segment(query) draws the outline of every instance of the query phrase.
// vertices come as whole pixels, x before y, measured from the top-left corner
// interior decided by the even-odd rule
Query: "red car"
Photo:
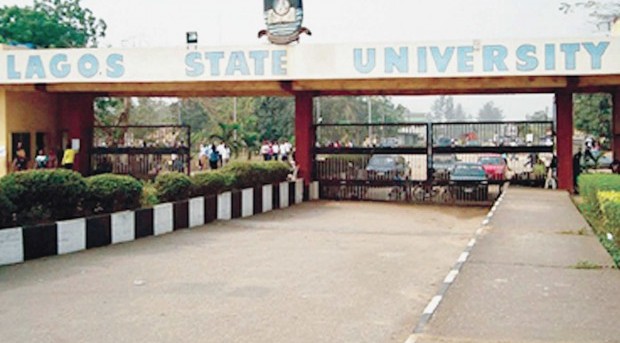
[[[505,159],[501,155],[497,154],[492,154],[490,155],[486,155],[479,157],[478,162],[482,165],[485,172],[489,180],[506,180],[507,171],[508,167]]]

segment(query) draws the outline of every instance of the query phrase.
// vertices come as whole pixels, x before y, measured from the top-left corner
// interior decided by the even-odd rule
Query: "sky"
[[[314,33],[311,37],[303,36],[300,44],[371,42],[407,42],[494,39],[562,38],[600,36],[606,34],[595,26],[584,12],[576,11],[567,15],[559,11],[560,2],[567,0],[318,0],[304,0],[304,25]],[[262,0],[82,0],[82,5],[91,9],[96,17],[104,19],[108,26],[106,38],[100,43],[101,47],[176,47],[185,46],[185,33],[189,31],[199,32],[199,46],[218,46],[267,44],[266,39],[258,40],[257,32],[265,27]],[[455,96],[455,102],[462,104],[466,112],[475,115],[485,102],[491,101],[504,110],[505,118],[515,120],[524,119],[526,114],[553,107],[553,95],[512,95],[508,96]],[[393,97],[394,101],[402,104],[414,112],[428,112],[436,97]],[[31,5],[33,0],[0,0],[0,5]]]

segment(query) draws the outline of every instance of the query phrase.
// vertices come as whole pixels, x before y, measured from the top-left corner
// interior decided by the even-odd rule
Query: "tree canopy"
[[[585,133],[598,137],[611,137],[612,101],[610,94],[595,93],[591,94],[576,94],[574,98],[574,122],[575,128]]]
[[[96,47],[99,39],[104,37],[107,26],[105,21],[96,18],[90,9],[82,7],[79,0],[34,0],[33,5],[24,7],[14,6],[4,6],[0,8],[0,42],[12,44],[24,44],[39,48]]]
[[[495,106],[494,102],[490,101],[490,102],[485,103],[478,113],[478,121],[502,121],[504,118],[503,111],[499,108]]]

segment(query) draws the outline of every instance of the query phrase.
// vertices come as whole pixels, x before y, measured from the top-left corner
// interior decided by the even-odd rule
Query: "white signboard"
[[[278,46],[271,45],[218,48],[214,47],[197,48],[197,50],[175,49],[75,49],[53,50],[0,50],[0,84],[102,82],[172,82],[195,81],[268,80],[328,79],[459,77],[525,76],[542,75],[593,75],[620,74],[620,38],[597,37],[577,39],[528,40],[516,41],[465,41],[442,43],[353,44]]]
[[[6,146],[0,146],[0,157],[6,157],[7,153]]]

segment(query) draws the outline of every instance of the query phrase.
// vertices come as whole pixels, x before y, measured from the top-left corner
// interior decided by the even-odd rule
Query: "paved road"
[[[417,322],[424,308],[482,220],[486,210],[387,204],[318,202],[312,203],[243,220],[215,224],[202,228],[66,256],[54,257],[0,269],[0,342],[313,342],[404,342]]]
[[[475,247],[469,260],[464,267],[423,334],[417,339],[417,343],[439,342],[448,343],[488,343],[492,342],[513,343],[573,342],[577,343],[600,342],[620,342],[620,327],[618,323],[620,312],[620,272],[611,268],[613,261],[592,234],[582,235],[574,234],[589,227],[572,203],[566,192],[513,188],[509,189],[503,202],[492,219],[490,228]],[[578,270],[573,267],[585,261],[605,268],[598,270]]]

